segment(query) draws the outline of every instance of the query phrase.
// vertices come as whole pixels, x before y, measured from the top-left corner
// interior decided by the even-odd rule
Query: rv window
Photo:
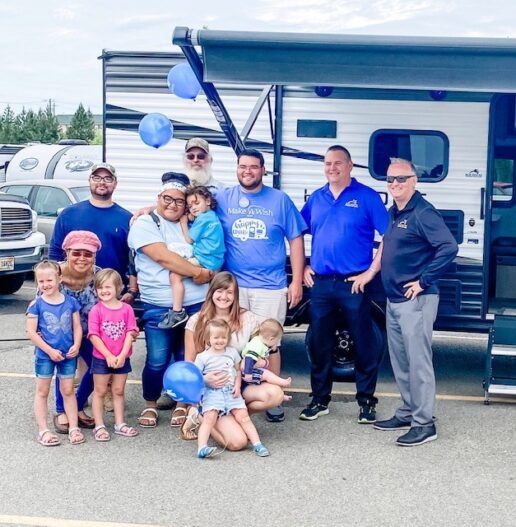
[[[38,190],[37,195],[34,201],[34,209],[39,216],[54,217],[58,216],[57,210],[69,206],[71,201],[63,190],[50,187],[39,187]]]
[[[409,160],[415,165],[420,181],[429,182],[438,182],[446,177],[448,169],[449,142],[445,134],[435,131],[403,130],[384,130],[376,130],[370,138],[369,151],[369,169],[371,174],[375,179],[384,180],[391,158],[401,158]]]
[[[513,184],[516,165],[514,159],[504,159],[496,158],[494,164],[495,170],[493,188],[493,200],[498,201],[511,201],[513,196]]]

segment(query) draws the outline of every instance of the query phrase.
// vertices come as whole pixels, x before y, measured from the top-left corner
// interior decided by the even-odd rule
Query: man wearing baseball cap
[[[212,190],[224,187],[220,182],[213,178],[212,171],[212,165],[213,159],[210,153],[209,144],[205,139],[195,137],[188,140],[185,145],[185,153],[183,159],[185,172],[193,185],[201,185],[207,187]]]
[[[117,185],[117,177],[115,168],[107,163],[99,163],[92,166],[89,182],[91,196],[88,200],[71,205],[63,210],[57,218],[49,249],[49,258],[59,261],[64,259],[62,244],[66,236],[69,232],[78,230],[94,232],[100,239],[102,247],[97,254],[96,263],[102,268],[114,268],[126,280],[129,252],[127,242],[131,213],[114,202],[112,197]],[[124,296],[124,300],[129,300],[128,296]]]

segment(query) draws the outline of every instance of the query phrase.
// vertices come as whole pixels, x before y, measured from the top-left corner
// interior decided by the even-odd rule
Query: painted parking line
[[[456,394],[437,394],[436,396],[437,400],[450,401],[475,402],[483,402],[484,398],[481,396],[472,396]],[[9,372],[0,372],[0,378],[17,378],[22,379],[29,378],[33,379],[35,376],[32,374]],[[496,397],[490,397],[490,402],[516,403],[516,398]],[[306,388],[295,388],[291,387],[285,390],[285,391],[289,393],[310,394],[311,390]],[[374,394],[378,397],[393,398],[398,398],[400,397],[399,393],[391,392],[378,392]],[[355,396],[356,392],[351,390],[333,390],[331,395]],[[126,384],[137,385],[141,385],[141,380],[132,379],[128,379]]]
[[[131,523],[109,522],[88,521],[80,520],[75,520],[60,518],[23,516],[15,515],[0,515],[0,524],[7,524],[25,526],[52,527],[163,527],[155,524],[141,524]]]

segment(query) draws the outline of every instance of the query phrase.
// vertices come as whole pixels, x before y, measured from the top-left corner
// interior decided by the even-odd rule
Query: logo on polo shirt
[[[354,208],[358,208],[359,206],[358,201],[357,199],[353,199],[345,203],[345,206]]]
[[[244,242],[250,239],[268,239],[266,224],[261,220],[253,218],[240,218],[233,223],[231,231],[234,238],[239,239]]]
[[[408,224],[407,219],[402,219],[404,220],[399,221],[397,225],[398,228],[406,229],[408,228]]]

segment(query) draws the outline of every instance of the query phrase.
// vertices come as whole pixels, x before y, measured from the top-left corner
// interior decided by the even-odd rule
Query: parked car
[[[26,199],[21,197],[0,192],[0,294],[11,294],[20,289],[27,275],[32,269],[34,265],[40,261],[43,253],[45,241],[44,235],[36,230],[37,215],[30,207]]]
[[[0,186],[0,191],[4,192],[11,195],[20,196],[26,199],[31,207],[37,214],[38,219],[37,224],[37,230],[41,232],[45,235],[46,243],[48,245],[52,235],[56,219],[61,210],[72,204],[88,199],[90,195],[89,186],[77,183],[68,183],[49,180],[51,181],[38,181],[37,183],[21,182],[6,183]]]

